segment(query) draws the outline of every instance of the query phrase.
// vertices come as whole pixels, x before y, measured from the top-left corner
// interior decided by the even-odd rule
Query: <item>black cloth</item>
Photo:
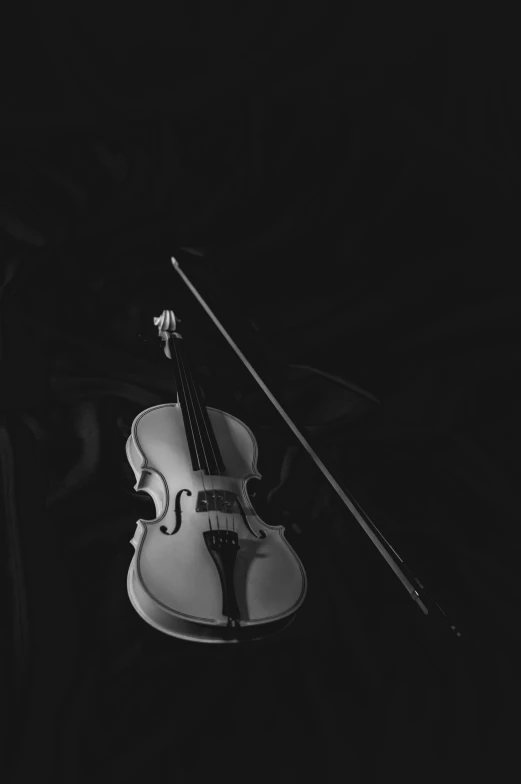
[[[385,777],[504,779],[516,766],[520,591],[518,573],[519,296],[517,286],[519,182],[519,116],[513,24],[475,12],[470,29],[464,7],[342,6],[336,3],[150,4],[137,14],[124,4],[15,3],[2,30],[3,73],[8,75],[0,133],[0,209],[2,289],[0,293],[0,429],[5,608],[2,627],[12,644],[5,660],[10,760],[14,781],[71,782],[137,782],[158,774],[193,783],[216,775],[234,781],[325,779],[376,782]],[[155,339],[152,318],[171,306],[182,314],[208,402],[242,418],[258,436],[263,483],[257,506],[263,519],[282,521],[309,574],[309,597],[293,628],[276,641],[252,647],[190,645],[161,635],[138,618],[127,597],[126,580],[135,521],[151,508],[136,497],[124,447],[133,416],[176,395],[167,361]],[[169,265],[173,253],[322,455],[466,634],[460,646],[421,613],[199,307]]]

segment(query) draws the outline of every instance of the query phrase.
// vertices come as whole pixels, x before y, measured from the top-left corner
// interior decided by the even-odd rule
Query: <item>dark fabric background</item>
[[[349,780],[505,780],[518,770],[519,534],[519,144],[518,60],[513,20],[461,4],[213,3],[148,3],[137,11],[122,3],[53,3],[13,3],[0,31],[3,82],[0,133],[0,444],[2,493],[3,609],[6,761],[14,782],[132,783],[159,776],[178,782]],[[137,495],[124,448],[133,418],[146,407],[175,399],[175,388],[151,320],[166,307],[181,314],[208,402],[243,419],[258,437],[262,478],[255,505],[266,522],[282,521],[309,574],[309,596],[293,627],[275,641],[246,648],[192,645],[161,635],[136,616],[125,592],[135,520],[152,515],[151,502]],[[172,253],[317,449],[465,634],[462,643],[421,613],[173,270]]]

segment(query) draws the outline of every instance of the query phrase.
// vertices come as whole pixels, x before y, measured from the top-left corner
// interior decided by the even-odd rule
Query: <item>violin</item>
[[[154,322],[163,341],[165,354],[172,361],[178,401],[148,408],[135,418],[126,445],[126,455],[136,478],[135,490],[148,493],[154,502],[156,515],[152,520],[139,519],[132,543],[135,550],[128,572],[127,589],[131,603],[142,619],[161,632],[189,641],[212,643],[257,641],[282,631],[293,621],[306,596],[307,580],[303,565],[284,535],[284,526],[264,523],[253,508],[247,489],[248,481],[263,477],[257,470],[258,446],[252,431],[236,417],[219,409],[205,406],[193,378],[174,312],[166,309]]]
[[[206,642],[235,642],[260,640],[286,628],[293,621],[307,594],[307,579],[303,565],[284,536],[284,526],[269,526],[258,517],[246,492],[249,479],[262,477],[257,470],[257,442],[248,427],[234,416],[203,405],[189,369],[173,311],[166,311],[154,321],[165,344],[165,353],[173,362],[178,397],[177,403],[151,407],[135,418],[126,446],[127,457],[137,480],[134,489],[147,492],[154,501],[157,516],[152,520],[139,519],[132,543],[136,551],[128,572],[127,585],[130,601],[143,619],[160,631],[186,640]],[[441,606],[432,592],[419,580],[354,497],[343,487],[305,438],[206,303],[173,256],[171,264],[246,367],[335,492],[424,615],[430,617],[439,628],[460,642],[466,638]]]

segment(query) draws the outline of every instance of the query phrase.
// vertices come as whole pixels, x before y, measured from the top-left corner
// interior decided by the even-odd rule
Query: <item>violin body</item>
[[[128,572],[127,589],[132,605],[142,618],[158,630],[181,639],[203,642],[236,642],[258,640],[280,631],[290,624],[305,598],[307,583],[303,565],[285,537],[283,526],[266,525],[257,515],[247,494],[247,481],[261,478],[256,466],[258,450],[256,441],[250,429],[236,417],[214,408],[206,408],[225,469],[215,476],[193,468],[180,402],[149,408],[135,418],[126,447],[127,457],[137,480],[134,489],[150,494],[156,508],[156,517],[151,520],[138,519],[136,532],[131,542],[136,550]]]

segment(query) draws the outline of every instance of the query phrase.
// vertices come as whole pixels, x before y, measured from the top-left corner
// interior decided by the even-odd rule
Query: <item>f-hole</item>
[[[173,530],[169,532],[166,526],[162,525],[160,528],[161,532],[167,535],[172,535],[176,534],[179,530],[181,526],[182,511],[181,508],[181,497],[182,493],[186,493],[189,497],[193,493],[188,489],[185,488],[178,491],[176,495],[175,506],[175,526]]]

